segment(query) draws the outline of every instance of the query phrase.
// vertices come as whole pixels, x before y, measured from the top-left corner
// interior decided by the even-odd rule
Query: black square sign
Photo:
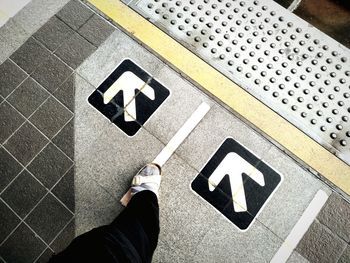
[[[139,66],[129,59],[124,59],[117,67],[89,97],[87,101],[129,136],[133,136],[139,131],[141,127],[151,116],[166,99],[170,95],[170,91]]]
[[[191,188],[220,212],[242,231],[246,231],[252,223],[255,218],[282,181],[282,176],[244,147],[232,138],[227,138],[207,163],[191,184]]]

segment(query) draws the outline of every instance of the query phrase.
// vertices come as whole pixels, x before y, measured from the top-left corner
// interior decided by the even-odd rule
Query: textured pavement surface
[[[128,188],[131,180],[140,167],[154,159],[201,102],[206,101],[211,107],[210,111],[164,166],[164,176],[160,191],[160,212],[161,230],[159,244],[154,257],[154,262],[269,262],[288,235],[318,190],[322,189],[330,196],[326,204],[287,262],[350,262],[350,204],[253,129],[213,100],[146,49],[81,3],[74,1],[44,1],[47,11],[43,12],[43,1],[33,1],[23,9],[0,30],[0,34],[13,44],[1,46],[0,64],[0,223],[0,262],[44,262],[55,252],[59,252],[77,235],[113,220],[123,208],[118,201]],[[284,181],[266,205],[248,231],[241,232],[215,209],[190,189],[190,184],[226,137],[232,137],[253,152],[262,160],[283,175]],[[87,98],[122,60],[129,57],[170,90],[171,95],[143,126],[133,138],[127,136],[87,102]],[[31,18],[40,13],[36,19]]]
[[[54,253],[62,250],[71,240],[75,234],[74,159],[74,125],[75,69],[114,31],[112,26],[77,1],[73,1],[63,8],[65,2],[53,4],[51,15],[46,23],[41,15],[39,21],[35,21],[28,10],[37,10],[38,2],[32,1],[1,29],[1,37],[11,36],[6,41],[11,41],[17,38],[24,40],[18,32],[22,32],[28,39],[13,52],[0,66],[0,116],[1,129],[0,133],[1,143],[0,153],[1,185],[0,189],[1,219],[0,254],[3,261],[10,262],[23,262],[44,261]],[[36,26],[24,28],[20,22],[26,19],[30,19]],[[19,39],[14,45],[20,43]]]

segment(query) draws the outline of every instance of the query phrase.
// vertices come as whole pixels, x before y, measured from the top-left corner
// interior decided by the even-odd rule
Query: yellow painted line
[[[350,194],[350,167],[301,131],[270,109],[244,90],[173,39],[134,11],[118,0],[87,0],[94,6],[111,19],[118,25],[141,42],[147,46],[197,83],[203,88],[219,99],[248,121],[304,162],[338,187],[348,194]]]

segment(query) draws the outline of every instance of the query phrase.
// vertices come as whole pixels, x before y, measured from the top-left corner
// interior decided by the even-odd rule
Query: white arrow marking
[[[145,94],[149,98],[154,101],[155,97],[155,93],[152,87],[147,84],[133,73],[128,70],[121,75],[103,95],[104,104],[108,104],[116,95],[119,91],[123,90],[124,110],[125,108],[124,114],[124,118],[126,122],[128,122],[136,120],[136,105],[134,95],[135,97],[135,89],[136,89]]]
[[[209,190],[214,192],[214,190],[225,176],[225,175],[229,175],[231,189],[233,201],[233,204],[235,212],[247,212],[247,207],[242,175],[243,173],[247,175],[251,178],[261,186],[265,185],[264,177],[262,173],[236,153],[232,152],[228,153],[219,165],[208,179]]]

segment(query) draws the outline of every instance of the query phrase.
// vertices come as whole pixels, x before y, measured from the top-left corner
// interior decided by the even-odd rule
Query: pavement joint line
[[[25,71],[16,63],[9,57],[10,58],[7,58],[4,62],[7,60],[8,60],[18,67],[20,70],[24,72],[26,76],[12,91],[5,97],[3,97],[4,100],[8,100],[6,99],[9,98],[15,90],[25,82],[30,76],[26,71]],[[34,79],[33,80],[37,83]],[[39,83],[38,84],[41,86]]]
[[[316,218],[315,221],[316,221],[323,226],[326,230],[327,231],[342,240],[346,243],[350,245],[350,242],[347,241],[341,236],[337,233],[333,232],[333,231],[329,226],[325,224],[318,220],[320,219]],[[342,196],[340,197],[343,198],[345,200]]]
[[[6,58],[9,60],[22,70],[27,76],[20,84],[16,86],[14,90],[7,96],[3,99],[6,99],[29,77],[37,83],[42,88],[49,93],[49,94],[54,96],[54,94],[69,78],[75,74],[77,74],[76,71],[78,69],[74,69],[54,53],[56,51],[52,51],[47,48],[40,41],[33,37],[32,38],[52,55],[66,66],[73,71],[64,79],[63,79],[62,83],[56,87],[56,89],[51,92],[43,86],[33,77],[32,76],[36,71],[46,60],[45,58],[36,68],[33,72],[29,74],[21,67],[14,61],[10,57]],[[66,108],[71,112],[73,112],[72,111],[60,102]]]
[[[30,74],[29,76],[26,72],[27,75],[24,80],[17,85],[6,97],[3,97],[3,101],[5,101],[9,103],[11,103],[8,100],[9,97],[23,84],[26,80],[30,78]],[[31,79],[33,80],[42,87],[41,85],[32,78]],[[18,66],[17,64],[14,65]],[[45,91],[47,91],[46,88]],[[21,70],[23,70],[22,68]]]
[[[3,101],[5,101],[11,104],[7,99],[11,96],[11,94],[15,92],[28,78],[30,78],[50,95],[47,99],[45,99],[43,103],[38,106],[38,108],[27,118],[29,119],[42,105],[42,104],[48,100],[48,98],[52,96],[53,97],[63,106],[70,112],[73,114],[75,113],[73,112],[68,108],[58,99],[56,97],[54,94],[57,90],[63,86],[70,77],[74,76],[75,72],[75,70],[66,78],[63,81],[57,88],[53,91],[52,92],[48,90],[38,82],[37,82],[35,78],[32,77],[32,75],[28,75],[22,68],[9,58],[10,61],[12,62],[23,71],[24,71],[27,76],[19,85],[15,87],[13,91],[5,97]],[[21,115],[25,117],[22,113]],[[17,109],[16,110],[20,113]],[[61,62],[63,62],[62,59]],[[34,70],[33,74],[35,72]],[[59,59],[57,56],[56,57]]]
[[[75,216],[73,216],[68,222],[58,233],[44,250],[39,254],[37,258],[35,258],[33,262],[36,263],[45,252],[48,249],[52,252],[54,253],[55,251],[50,247],[59,236],[72,221],[75,220]]]
[[[93,14],[89,16],[89,17],[83,25],[82,25],[77,29],[75,29],[73,28],[64,21],[58,16],[56,15],[59,11],[51,17],[47,22],[53,17],[55,16],[55,17],[69,27],[74,33],[67,38],[69,38],[76,33],[86,40],[87,41],[92,45],[97,48],[100,46],[96,46],[87,39],[82,35],[78,32],[96,13],[97,16],[97,13],[93,12]],[[65,42],[63,42],[51,53],[53,53]],[[86,4],[79,1],[81,3],[85,6],[88,7],[85,5]]]
[[[34,263],[38,262],[38,261],[40,258],[46,251],[47,250],[49,249],[50,250],[53,252],[55,252],[51,250],[49,246],[46,246],[44,250],[39,254],[39,256],[34,259],[33,262]]]
[[[44,134],[40,129],[29,120],[34,114],[48,99],[52,97],[57,101],[60,102],[57,98],[50,94],[50,96],[46,99],[38,107],[32,114],[27,117],[29,118],[26,117],[15,108],[11,103],[6,101],[9,105],[21,115],[25,120],[2,144],[4,149],[5,149],[4,145],[26,122],[32,125],[35,129],[39,131],[39,133],[45,137],[48,141],[48,143],[40,150],[38,154],[35,155],[25,167],[27,167],[39,154],[50,142],[56,146],[59,150],[61,152],[71,161],[74,163],[74,161],[56,145],[52,140],[53,139],[59,134],[72,119],[74,119],[75,115],[74,112],[71,118],[58,130],[58,132],[53,135],[52,139],[51,139]],[[19,162],[15,157],[11,154],[15,159],[15,160]],[[64,106],[62,103],[61,104]]]
[[[316,194],[313,199],[303,213],[281,246],[272,259],[270,263],[275,263],[286,262],[302,238],[318,215],[322,208],[325,204],[328,198],[328,196],[323,190],[319,190]]]
[[[73,218],[76,214],[70,210],[60,199],[56,197],[56,196],[52,191],[61,180],[68,172],[68,171],[74,167],[74,163],[62,176],[51,188],[47,188],[42,182],[37,179],[35,175],[25,168],[21,170],[21,171],[5,188],[1,193],[2,194],[12,183],[23,171],[26,171],[37,181],[46,189],[46,193],[43,196],[27,214],[23,218],[15,212],[9,204],[0,196],[0,200],[1,200],[9,207],[11,211],[15,213],[15,215],[19,218],[21,222],[25,220],[29,215],[49,193],[55,197],[71,214],[72,212]],[[0,245],[1,247],[7,238],[15,231],[12,231],[5,239]],[[18,225],[17,227],[13,230],[17,229]],[[17,224],[20,225],[20,224],[21,223]],[[36,235],[35,231],[34,232]]]
[[[187,137],[199,123],[204,117],[210,109],[210,107],[207,103],[203,102],[202,103],[192,114],[186,121],[183,125],[170,140],[167,145],[163,149],[154,160],[153,162],[158,164],[162,167],[175,151]]]
[[[23,218],[17,214],[7,202],[0,196],[0,200],[5,203],[5,204],[20,220],[19,224],[15,227],[7,237],[0,243],[0,247],[4,244],[7,239],[12,235],[19,226],[22,223],[26,224],[31,230],[32,231],[42,240],[42,239],[25,221],[27,218],[36,207],[42,202],[44,198],[50,194],[57,200],[62,204],[63,204],[66,209],[72,214],[73,218],[75,218],[75,213],[72,212],[69,208],[64,205],[62,201],[58,198],[51,192],[59,182],[67,173],[74,165],[74,163],[62,176],[51,188],[48,188],[44,186],[47,191],[46,192],[43,196],[34,206]],[[42,184],[29,170],[25,169],[26,171],[38,181]],[[50,246],[45,242],[43,243],[48,246]],[[18,177],[20,173],[16,176],[16,178]],[[7,188],[10,184],[6,187]]]
[[[28,170],[20,163],[20,164],[22,167],[21,171],[12,179],[0,193],[0,196],[7,190],[14,181],[18,178],[20,174],[24,171],[28,172],[32,177],[35,177],[33,178],[41,184],[39,185],[41,185],[47,190],[48,190],[39,179],[38,179]],[[10,154],[12,153],[10,153],[4,148],[5,152],[6,151]],[[10,155],[13,157],[15,156]],[[17,159],[16,161],[18,161]]]
[[[60,235],[71,222],[75,220],[75,216],[73,216],[63,227],[58,233],[52,240],[49,244],[49,248],[52,248],[50,247]]]
[[[305,163],[346,193],[350,195],[350,167],[315,141],[306,135],[292,124],[276,113],[209,65],[144,18],[136,12],[126,5],[118,0],[86,0],[90,5],[113,21],[118,27],[138,41],[142,42],[151,50],[164,60],[171,64],[179,71],[181,71],[205,90],[215,96],[245,119],[245,121],[257,127],[268,137],[281,147],[292,153],[295,158],[300,160]]]
[[[50,192],[47,192],[32,209],[28,213],[23,219],[15,212],[9,204],[7,204],[0,196],[0,200],[2,200],[6,205],[20,220],[20,221],[18,224],[8,236],[1,242],[0,247],[6,242],[9,238],[17,229],[22,223],[26,225],[47,247],[48,245],[40,236],[40,235],[35,232],[25,221],[25,220],[29,215],[49,193]]]
[[[3,145],[2,145],[5,150],[9,153],[10,153],[13,158],[18,162],[22,165],[20,166],[26,167],[37,157],[42,150],[43,149],[52,141],[50,139],[39,152],[31,159],[27,165],[24,165],[13,155],[5,148],[5,143],[20,129],[26,122],[30,123],[33,127],[41,133],[36,126],[32,124],[32,123],[28,121],[30,120],[27,120],[25,121],[21,124],[19,128],[14,131],[13,134],[10,135],[6,141],[4,141]]]
[[[11,208],[9,204],[6,203],[4,199],[0,196],[0,200],[14,213],[17,218],[18,216],[19,222],[16,227],[13,228],[13,229],[0,244],[0,247],[2,247],[2,246],[6,241],[15,231],[19,226],[22,223],[23,219]]]
[[[70,167],[60,178],[54,185],[54,186],[47,190],[58,200],[59,204],[60,203],[74,216],[75,216],[75,212],[72,211],[52,192],[53,190],[63,178],[75,165],[75,164],[71,165]]]
[[[7,189],[8,187],[9,189],[9,187],[19,176],[22,172],[26,170],[21,163],[18,163],[22,166],[22,170],[12,179],[0,193],[0,197]],[[3,149],[8,153],[9,153],[5,148]],[[18,162],[17,159],[16,161]]]

